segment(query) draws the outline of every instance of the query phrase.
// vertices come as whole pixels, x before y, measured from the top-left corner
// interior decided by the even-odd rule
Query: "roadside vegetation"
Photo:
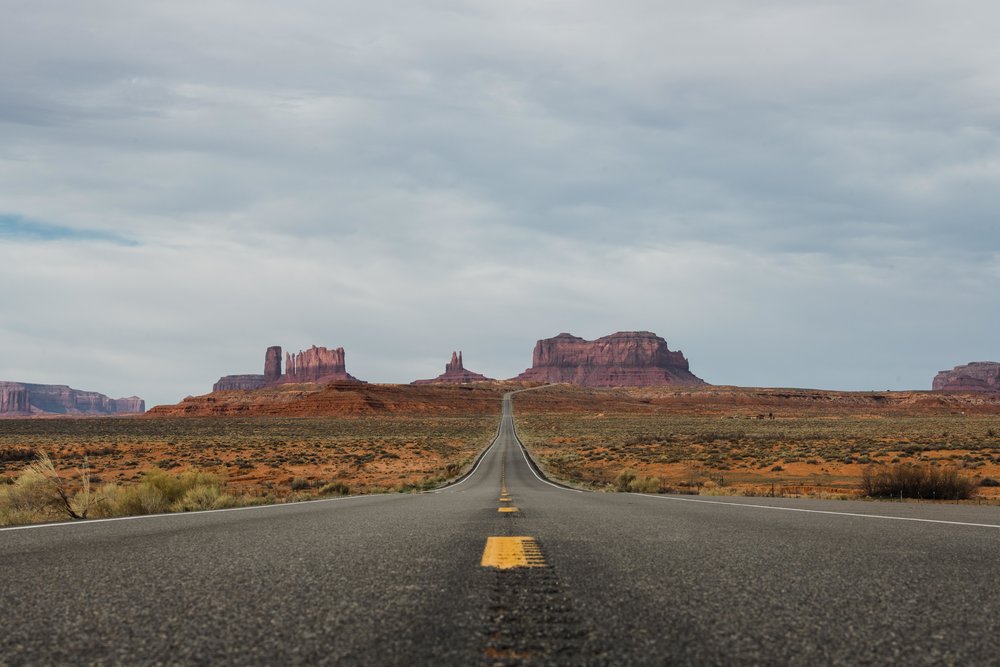
[[[865,495],[875,498],[906,498],[950,500],[963,500],[971,498],[975,493],[977,484],[972,478],[962,475],[955,467],[944,467],[920,466],[912,464],[897,464],[890,466],[870,466],[865,469],[862,478],[862,489]]]
[[[398,417],[374,418],[171,418],[7,420],[0,431],[0,525],[223,508],[321,498],[362,493],[417,492],[438,486],[461,474],[496,433],[496,417]]]
[[[555,478],[597,490],[667,492],[707,495],[806,496],[825,498],[858,498],[981,499],[1000,501],[1000,437],[1000,418],[995,416],[933,415],[776,416],[775,420],[711,415],[569,413],[517,413],[519,435],[546,471]]]

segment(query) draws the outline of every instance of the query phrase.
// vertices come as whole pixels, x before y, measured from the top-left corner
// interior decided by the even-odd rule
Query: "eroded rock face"
[[[690,372],[688,361],[680,351],[670,351],[664,339],[650,332],[621,332],[590,341],[565,333],[552,338],[539,340],[535,347],[532,366],[512,380],[519,381],[558,383],[569,383],[592,387],[625,387],[629,386],[702,385],[707,384]]]
[[[266,349],[263,375],[255,374],[233,375],[221,377],[213,386],[213,392],[236,390],[255,390],[287,383],[328,383],[339,382],[358,383],[362,382],[346,372],[345,348],[329,349],[313,345],[310,349],[296,353],[285,353],[285,370],[283,374],[281,364],[282,350],[281,346],[271,346]]]
[[[481,374],[466,370],[464,367],[461,351],[455,352],[453,351],[451,361],[446,364],[445,372],[433,379],[425,380],[418,380],[413,382],[414,385],[437,384],[460,384],[492,381],[492,378],[488,378]]]
[[[281,362],[282,348],[279,346],[272,346],[267,348],[265,356],[264,377],[266,381],[275,381],[279,379],[281,375]]]
[[[25,415],[30,414],[30,405],[28,388],[21,384],[10,382],[0,382],[0,414],[6,414],[10,415],[21,414]]]
[[[342,346],[333,350],[313,345],[310,349],[294,354],[286,355],[286,366],[283,382],[314,383],[343,382],[357,382],[358,380],[346,372],[345,351]]]
[[[953,369],[939,372],[933,380],[932,388],[936,391],[989,392],[1000,392],[1000,362],[974,362],[969,364],[958,366]]]
[[[269,385],[264,375],[245,374],[247,375],[233,375],[221,377],[213,386],[213,392],[233,390],[253,390],[262,388]]]
[[[145,411],[144,401],[138,397],[113,399],[96,392],[76,390],[64,385],[47,385],[23,383],[0,382],[0,416],[25,416],[50,414],[91,415],[137,414]]]

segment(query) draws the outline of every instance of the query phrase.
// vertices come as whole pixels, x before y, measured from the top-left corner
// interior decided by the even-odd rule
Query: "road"
[[[0,530],[0,664],[293,664],[398,665],[929,664],[996,664],[1000,659],[1000,508],[938,505],[587,493],[557,487],[536,476],[516,439],[509,399],[505,399],[497,438],[470,477],[440,492],[356,497],[280,506]]]

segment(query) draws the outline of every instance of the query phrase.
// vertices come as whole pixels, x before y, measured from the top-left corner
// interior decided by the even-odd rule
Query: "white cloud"
[[[940,366],[995,356],[998,207],[998,50],[992,30],[1000,11],[990,3],[889,2],[567,2],[275,3],[186,2],[152,5],[104,0],[77,7],[35,1],[4,13],[0,44],[0,215],[62,231],[38,236],[0,227],[0,344],[18,352],[0,366],[0,378],[56,382],[165,402],[205,389],[221,373],[256,371],[265,346],[346,345],[350,371],[374,382],[434,376],[453,348],[463,348],[470,368],[506,378],[527,367],[534,339],[566,331],[592,337],[623,329],[653,329],[689,355],[695,372],[716,383],[926,387]]]

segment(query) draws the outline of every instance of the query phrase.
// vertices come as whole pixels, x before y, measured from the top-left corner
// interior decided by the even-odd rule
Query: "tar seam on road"
[[[684,498],[665,495],[629,494],[653,499],[718,505],[747,508],[766,509],[781,511],[822,514],[850,517],[929,523],[960,526],[989,528],[1000,529],[1000,525],[919,518],[844,512],[829,510],[821,510],[742,503],[735,503],[720,501],[713,501],[689,498]]]

